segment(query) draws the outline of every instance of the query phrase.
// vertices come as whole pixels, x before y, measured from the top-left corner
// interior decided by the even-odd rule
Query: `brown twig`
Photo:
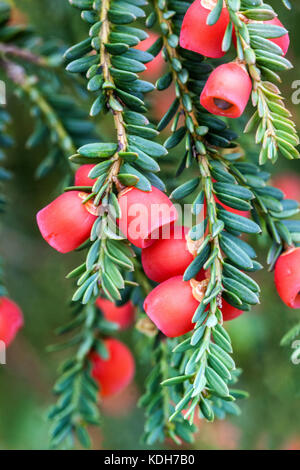
[[[102,4],[100,22],[101,20],[102,25],[100,33],[100,41],[101,45],[100,50],[100,55],[101,65],[103,72],[103,77],[105,82],[114,83],[110,71],[111,64],[110,57],[106,50],[105,45],[108,42],[110,30],[108,16],[109,4],[109,0],[103,0]],[[113,116],[118,139],[119,146],[118,151],[125,151],[128,145],[124,120],[122,111],[117,111],[113,110]],[[108,178],[109,185],[107,189],[108,193],[111,189],[112,185],[117,177],[122,163],[122,161],[117,152],[114,164],[112,166]],[[108,99],[113,95],[113,89],[108,89],[106,91]]]
[[[0,54],[5,55],[11,55],[27,61],[38,65],[43,65],[43,66],[47,65],[47,61],[42,57],[35,54],[30,51],[18,47],[14,45],[12,45],[4,44],[0,43]]]

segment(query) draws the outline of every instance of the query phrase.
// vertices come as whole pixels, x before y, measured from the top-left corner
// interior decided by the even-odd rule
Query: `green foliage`
[[[159,180],[153,173],[158,171],[159,167],[154,158],[167,154],[165,148],[152,140],[157,134],[143,114],[146,110],[144,102],[144,94],[155,88],[149,83],[138,79],[136,72],[142,72],[145,68],[144,64],[153,59],[151,54],[133,49],[141,40],[146,38],[146,34],[135,26],[126,26],[145,15],[143,10],[135,2],[111,3],[105,1],[92,3],[69,2],[75,6],[83,10],[82,17],[90,26],[89,37],[66,51],[65,57],[68,62],[67,71],[74,73],[85,73],[87,80],[87,89],[96,96],[92,105],[90,115],[95,116],[102,112],[111,112],[117,132],[117,142],[89,144],[80,148],[77,153],[70,158],[74,163],[98,163],[90,176],[97,178],[87,199],[93,199],[94,207],[101,207],[101,213],[95,223],[91,233],[91,244],[88,252],[85,272],[80,272],[77,290],[72,300],[82,300],[85,304],[98,295],[101,289],[111,301],[121,301],[121,291],[127,283],[122,271],[133,271],[132,259],[133,254],[116,227],[116,220],[119,216],[120,210],[116,193],[120,189],[120,185],[134,185],[138,188],[147,191],[151,190],[151,183],[154,177]]]
[[[9,19],[10,8],[5,8],[6,20],[1,26],[0,33],[1,50],[3,54],[1,61],[4,77],[9,79],[8,85],[23,103],[28,103],[30,112],[35,122],[34,131],[28,139],[26,146],[29,149],[39,146],[47,151],[36,171],[37,178],[46,176],[59,165],[64,173],[72,170],[68,161],[69,154],[75,151],[76,147],[95,140],[96,136],[93,125],[88,119],[87,114],[70,94],[70,89],[77,93],[78,84],[72,82],[66,74],[58,77],[57,70],[61,65],[63,49],[54,41],[43,42],[40,38],[36,36],[30,27],[21,27],[7,26],[6,23]]]
[[[156,442],[164,442],[167,437],[171,438],[176,444],[180,445],[183,441],[189,443],[193,443],[193,434],[196,430],[193,421],[196,410],[191,414],[191,425],[184,419],[182,414],[177,415],[171,423],[169,419],[174,412],[173,402],[177,402],[180,398],[180,392],[181,384],[179,379],[175,377],[170,379],[176,372],[176,364],[172,364],[176,357],[172,357],[172,348],[174,345],[174,341],[157,338],[155,342],[152,358],[154,365],[146,381],[146,391],[139,401],[139,406],[145,407],[146,415],[145,431],[141,441],[148,445],[152,445]]]
[[[283,194],[274,188],[265,185],[270,176],[253,164],[238,161],[241,155],[223,149],[236,147],[232,140],[238,137],[229,130],[223,122],[216,118],[208,116],[199,105],[199,98],[204,82],[198,80],[206,77],[210,70],[201,55],[178,48],[178,35],[184,11],[180,3],[156,1],[155,5],[164,40],[164,56],[169,65],[176,89],[176,100],[157,127],[162,130],[173,119],[172,134],[165,143],[166,148],[175,148],[184,138],[186,151],[179,172],[190,167],[198,168],[201,179],[201,188],[195,200],[201,200],[205,195],[207,218],[204,223],[193,227],[189,234],[192,240],[203,240],[197,247],[197,255],[184,274],[185,281],[195,278],[201,269],[210,269],[209,279],[201,283],[202,298],[193,318],[195,325],[192,335],[181,342],[175,351],[182,349],[184,367],[178,370],[177,380],[184,384],[181,398],[177,403],[171,420],[187,406],[191,414],[199,405],[204,417],[211,422],[219,413],[214,411],[214,402],[225,403],[229,410],[234,398],[230,392],[229,386],[234,376],[235,366],[230,356],[232,350],[230,338],[222,324],[222,297],[231,305],[242,310],[248,310],[259,301],[259,287],[248,275],[241,272],[240,268],[251,271],[260,267],[254,263],[255,251],[238,237],[244,233],[260,234],[265,228],[273,240],[268,256],[268,262],[272,269],[285,244],[291,240],[291,234],[280,220],[284,215],[286,207],[294,208],[292,215],[298,212],[298,203],[283,201]],[[196,178],[186,182],[174,190],[171,196],[175,199],[181,199],[195,191],[200,181]],[[244,211],[251,210],[254,220],[231,212],[216,203],[215,196],[228,207]],[[275,109],[273,101],[280,98],[274,97],[274,86],[269,83],[261,86],[268,88],[268,107]],[[221,4],[217,3],[207,22],[214,23],[218,19]],[[239,7],[235,2],[230,2],[230,13],[234,19]],[[180,114],[185,117],[185,125],[177,129]],[[266,34],[266,27],[256,32],[257,36]],[[261,110],[261,117],[269,116],[264,106]],[[282,136],[279,129],[276,135],[277,142]],[[203,239],[205,227],[208,227],[208,235]],[[237,412],[236,404],[232,405],[232,412]],[[169,15],[168,7],[172,8],[173,14]],[[287,63],[280,58],[278,64]],[[159,80],[158,88],[164,87]],[[288,112],[281,110],[281,116]],[[217,347],[218,357],[214,354]],[[266,135],[265,128],[261,135]]]
[[[289,70],[293,65],[284,57],[281,48],[267,39],[282,36],[288,32],[279,26],[241,21],[238,15],[238,11],[235,7],[235,2],[228,0],[226,4],[236,32],[238,58],[246,63],[251,77],[253,81],[252,102],[257,109],[246,126],[246,132],[256,129],[256,142],[262,145],[259,160],[261,165],[270,160],[274,163],[277,159],[279,151],[285,157],[289,159],[299,158],[298,146],[299,140],[290,112],[285,108],[279,88],[276,86],[276,82],[281,82],[278,72]],[[270,6],[261,2],[253,4],[241,1],[239,12],[247,18],[256,21],[270,20],[277,15]]]
[[[103,359],[107,358],[107,350],[100,336],[114,333],[117,329],[117,325],[106,321],[93,304],[85,306],[79,303],[73,303],[73,309],[72,320],[66,325],[58,329],[57,334],[70,336],[65,341],[49,348],[51,352],[72,348],[72,355],[60,365],[60,376],[54,386],[53,392],[58,396],[57,403],[50,409],[49,418],[52,422],[51,431],[51,448],[70,448],[74,446],[74,440],[77,439],[83,447],[90,447],[91,443],[87,429],[87,425],[100,425],[100,414],[98,406],[98,397],[99,391],[98,386],[91,376],[90,350],[96,351]]]
[[[7,133],[7,127],[11,119],[8,113],[0,106],[0,158],[1,164],[5,158],[5,150],[13,145],[13,141]],[[5,210],[6,204],[6,198],[4,192],[4,188],[5,182],[11,179],[11,173],[7,170],[1,165],[0,168],[0,187],[1,191],[0,196],[0,212],[2,215]],[[4,276],[2,264],[2,260],[0,258],[0,297],[7,294],[6,288],[4,284]]]
[[[115,332],[115,325],[105,321],[93,304],[100,293],[119,305],[130,299],[142,310],[143,301],[152,286],[140,269],[140,251],[132,249],[115,222],[120,216],[118,193],[129,185],[148,192],[153,185],[165,191],[164,183],[156,174],[161,170],[156,159],[164,157],[178,147],[184,149],[176,175],[182,182],[176,180],[170,197],[178,202],[193,197],[192,214],[198,217],[205,203],[205,217],[190,228],[189,238],[195,247],[195,258],[184,274],[184,281],[194,281],[201,269],[205,269],[208,277],[197,285],[198,307],[193,316],[194,330],[179,340],[167,340],[157,333],[150,359],[154,365],[146,383],[146,391],[139,404],[147,409],[143,440],[148,446],[171,437],[176,443],[192,441],[195,416],[211,421],[224,418],[228,414],[238,415],[240,411],[235,401],[248,395],[233,388],[240,373],[233,360],[231,339],[223,324],[222,309],[223,300],[244,312],[259,303],[260,287],[249,274],[263,267],[257,262],[255,249],[241,238],[243,234],[267,234],[271,241],[267,259],[271,271],[286,245],[300,244],[300,223],[289,219],[299,212],[298,203],[284,199],[283,193],[267,184],[270,175],[259,166],[243,159],[243,153],[234,141],[239,137],[224,121],[207,113],[199,104],[199,97],[213,67],[202,56],[179,47],[179,35],[183,17],[191,2],[179,2],[175,0],[152,0],[147,19],[144,0],[69,0],[70,4],[80,10],[82,19],[87,27],[83,40],[65,50],[50,41],[44,44],[26,27],[8,26],[9,8],[0,1],[0,44],[2,69],[13,90],[29,104],[36,126],[27,143],[28,149],[39,145],[48,149],[37,171],[37,176],[44,176],[59,164],[69,172],[73,165],[96,164],[88,176],[96,182],[87,187],[67,186],[65,190],[77,189],[86,193],[84,201],[97,216],[88,241],[79,249],[85,250],[85,259],[66,277],[76,279],[76,289],[72,299],[74,309],[71,322],[58,331],[71,337],[51,350],[73,347],[71,357],[61,365],[59,378],[54,388],[59,400],[49,414],[52,424],[52,447],[72,447],[76,439],[85,447],[89,447],[88,424],[99,425],[100,415],[97,405],[98,388],[91,377],[90,352],[97,351],[104,359],[107,353],[102,338]],[[276,161],[279,152],[289,159],[298,158],[298,137],[276,83],[281,80],[277,73],[292,67],[279,48],[267,39],[286,33],[282,28],[242,20],[264,21],[275,17],[274,9],[258,0],[225,0],[231,19],[223,41],[224,52],[230,48],[233,27],[236,33],[238,59],[245,62],[253,82],[252,100],[256,110],[246,127],[247,132],[256,131],[256,143],[261,144],[259,162]],[[175,85],[176,98],[155,129],[146,116],[145,95],[154,90],[155,86],[139,77],[148,63],[161,52],[169,69],[156,83],[156,88],[161,91]],[[89,102],[91,118],[107,115],[113,120],[116,136],[105,143],[94,131],[94,126],[73,95]],[[146,18],[147,28],[160,26],[161,36],[147,52],[134,49],[147,35],[140,23]],[[1,147],[10,143],[4,132],[8,116],[0,110]],[[220,0],[207,19],[211,26],[218,20],[223,4]],[[171,122],[171,130],[163,145],[154,140]],[[299,331],[296,326],[283,342],[288,343]],[[66,70],[61,70],[63,51]],[[237,214],[232,209],[250,214]]]

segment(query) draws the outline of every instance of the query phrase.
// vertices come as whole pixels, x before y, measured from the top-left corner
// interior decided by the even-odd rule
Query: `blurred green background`
[[[69,312],[67,303],[72,291],[72,284],[64,279],[66,273],[82,258],[80,254],[62,256],[50,248],[39,235],[35,220],[35,213],[56,195],[60,174],[54,174],[38,181],[34,179],[34,171],[44,155],[42,147],[34,152],[23,149],[32,128],[32,123],[26,106],[9,95],[8,107],[14,118],[11,130],[18,144],[8,153],[7,166],[14,174],[14,179],[5,186],[9,197],[9,207],[2,220],[2,227],[0,251],[5,261],[6,281],[11,297],[17,301],[24,311],[25,327],[9,350],[6,366],[0,366],[0,449],[47,449],[48,436],[47,409],[52,402],[51,389],[56,377],[56,370],[62,354],[48,354],[44,349],[55,340],[53,330],[68,318]],[[283,335],[299,318],[299,311],[288,310],[279,299],[274,288],[273,275],[265,271],[258,274],[257,279],[262,287],[261,305],[227,326],[233,338],[236,362],[244,371],[239,385],[250,392],[251,398],[241,404],[242,416],[227,421],[201,425],[194,447],[198,449],[276,449],[300,447],[300,366],[293,365],[289,359],[291,350],[280,348],[279,343]],[[143,413],[135,407],[136,399],[143,389],[145,364],[140,364],[137,356],[137,381],[117,399],[104,404],[102,431],[93,431],[93,441],[95,449],[137,449],[143,425]],[[17,0],[18,6],[42,36],[58,38],[70,45],[83,37],[84,26],[80,20],[78,12],[70,7],[67,0]],[[296,0],[292,13],[285,10],[280,0],[270,2],[290,31],[291,46],[288,56],[295,66],[293,71],[283,75],[282,90],[300,128],[300,108],[291,103],[292,82],[300,78],[300,32],[297,27],[300,16],[300,6]],[[299,162],[285,162],[282,157],[272,172],[281,173],[287,171],[300,174]],[[261,262],[265,265],[265,251],[262,241],[258,249]]]

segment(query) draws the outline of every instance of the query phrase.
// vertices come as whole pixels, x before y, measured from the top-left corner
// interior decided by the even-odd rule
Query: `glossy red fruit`
[[[100,391],[100,395],[103,397],[109,397],[123,390],[133,379],[135,371],[135,363],[132,354],[126,345],[115,339],[110,338],[104,341],[106,347],[108,351],[109,357],[105,360],[96,353],[95,352],[91,354],[92,368],[92,376],[99,383]]]
[[[153,82],[157,80],[162,74],[165,64],[161,51],[152,61],[145,64],[148,70],[142,72],[141,76],[147,80]],[[146,31],[149,37],[138,44],[135,48],[139,50],[146,51],[153,45],[160,36],[157,34],[150,31]]]
[[[145,192],[133,187],[126,188],[119,195],[119,203],[122,214],[118,222],[121,230],[128,240],[136,246],[140,248],[144,248],[151,245],[154,241],[158,239],[161,231],[166,229],[177,220],[178,215],[176,209],[166,194],[153,186],[151,192]]]
[[[75,174],[75,186],[93,186],[93,185],[97,179],[97,178],[92,179],[88,176],[90,171],[96,166],[93,164],[84,164],[86,165],[81,165],[77,170]]]
[[[153,289],[146,298],[144,304],[144,310],[158,329],[168,337],[178,337],[183,335],[192,330],[194,326],[192,319],[196,310],[199,305],[199,301],[194,298],[190,282],[184,282],[182,276],[175,276],[163,282]],[[222,299],[222,313],[224,321],[234,320],[244,312],[235,308]]]
[[[219,20],[212,26],[207,25],[207,18],[211,11],[215,6],[217,0],[196,0],[188,9],[184,17],[181,29],[180,38],[180,45],[182,48],[190,50],[211,58],[220,58],[226,54],[222,50],[222,42],[229,20],[229,14],[227,9],[223,7]]]
[[[129,327],[133,323],[135,315],[135,310],[133,305],[130,301],[125,304],[121,306],[117,306],[112,302],[106,299],[99,297],[96,301],[97,307],[102,311],[105,318],[107,320],[118,324],[121,329],[125,329]]]
[[[193,316],[200,303],[193,297],[190,282],[184,282],[182,276],[177,276],[169,279],[160,284],[147,295],[144,304],[144,310],[152,321],[157,327],[161,331],[168,337],[177,337],[185,334],[193,329],[194,325],[192,321]]]
[[[186,227],[174,226],[171,231],[170,237],[156,241],[150,247],[142,249],[142,264],[146,275],[152,280],[156,282],[162,282],[172,277],[179,275],[183,275],[185,271],[194,258],[188,250],[186,236],[190,230]]]
[[[269,40],[276,44],[282,49],[283,53],[285,56],[289,48],[290,40],[289,35],[287,32],[286,34],[280,37],[271,39]],[[275,25],[277,26],[284,27],[280,20],[276,17],[271,20],[267,21],[264,21],[265,24]]]
[[[17,304],[10,299],[6,297],[0,297],[0,341],[4,342],[6,346],[9,346],[14,339],[16,335],[19,330],[23,325],[23,315],[21,310]]]
[[[88,194],[77,191],[71,191],[62,194],[44,208],[37,213],[37,224],[42,235],[49,245],[61,253],[67,253],[77,248],[89,238],[92,226],[97,217],[94,213],[96,209],[90,202],[83,205],[82,201]]]
[[[278,257],[275,267],[274,275],[276,288],[280,297],[286,305],[292,308],[300,308],[300,248],[291,248]]]
[[[244,311],[238,309],[229,304],[226,300],[222,299],[222,307],[221,309],[224,322],[225,321],[229,321],[234,319],[238,317],[244,313]]]
[[[240,65],[234,61],[217,67],[210,75],[200,96],[200,102],[203,107],[213,114],[221,116],[225,116],[231,118],[237,118],[241,116],[244,111],[250,96],[252,88],[252,82],[244,66]]]
[[[297,200],[300,204],[300,178],[297,174],[289,173],[283,173],[283,174],[276,176],[272,179],[272,185],[281,190],[284,194],[285,198],[290,199]]]

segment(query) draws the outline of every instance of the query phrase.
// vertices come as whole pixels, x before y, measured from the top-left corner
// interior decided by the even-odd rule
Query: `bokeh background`
[[[60,255],[50,248],[39,235],[35,220],[35,213],[56,195],[61,175],[55,172],[43,180],[36,180],[34,176],[36,167],[43,157],[43,147],[33,151],[25,150],[25,144],[33,124],[28,116],[28,107],[13,96],[8,96],[8,107],[14,118],[10,129],[16,140],[16,146],[8,153],[7,166],[14,174],[13,180],[6,185],[9,202],[8,209],[2,218],[0,251],[5,261],[6,282],[11,297],[17,301],[24,311],[25,327],[9,350],[6,366],[0,366],[0,449],[46,449],[48,444],[47,410],[53,399],[51,389],[61,357],[60,353],[52,354],[46,353],[46,346],[54,342],[54,329],[68,319],[69,311],[67,304],[72,292],[72,284],[64,279],[67,272],[81,259],[81,254]],[[250,399],[241,404],[242,416],[212,424],[202,424],[196,437],[195,449],[300,449],[300,366],[293,365],[289,359],[291,350],[279,346],[282,336],[299,318],[299,311],[287,309],[276,294],[273,281],[273,275],[264,271],[256,276],[262,288],[262,304],[227,326],[233,338],[236,363],[244,370],[239,386],[250,392]],[[92,432],[93,444],[95,449],[140,449],[139,439],[143,429],[143,412],[136,408],[137,397],[141,394],[148,365],[140,362],[136,351],[137,374],[135,383],[120,396],[103,404],[103,428]],[[14,19],[31,22],[42,36],[58,39],[67,44],[73,44],[83,38],[84,26],[80,20],[78,12],[70,7],[67,0],[16,0],[20,12],[15,11]],[[292,1],[294,7],[292,12],[287,11],[280,0],[273,0],[271,5],[278,11],[280,19],[290,31],[291,45],[288,57],[294,64],[294,70],[283,75],[282,91],[300,129],[300,106],[292,103],[292,83],[300,78],[300,6],[298,1]],[[277,174],[288,172],[300,175],[300,167],[297,161],[289,162],[281,158],[272,171]],[[156,117],[168,102],[168,96],[161,94],[158,100],[153,97],[153,113]],[[262,238],[257,246],[260,260],[264,265],[268,241]],[[180,150],[172,153],[167,166],[174,175]],[[130,333],[125,337],[134,350],[134,342]],[[107,134],[112,131],[107,125],[104,130]]]

